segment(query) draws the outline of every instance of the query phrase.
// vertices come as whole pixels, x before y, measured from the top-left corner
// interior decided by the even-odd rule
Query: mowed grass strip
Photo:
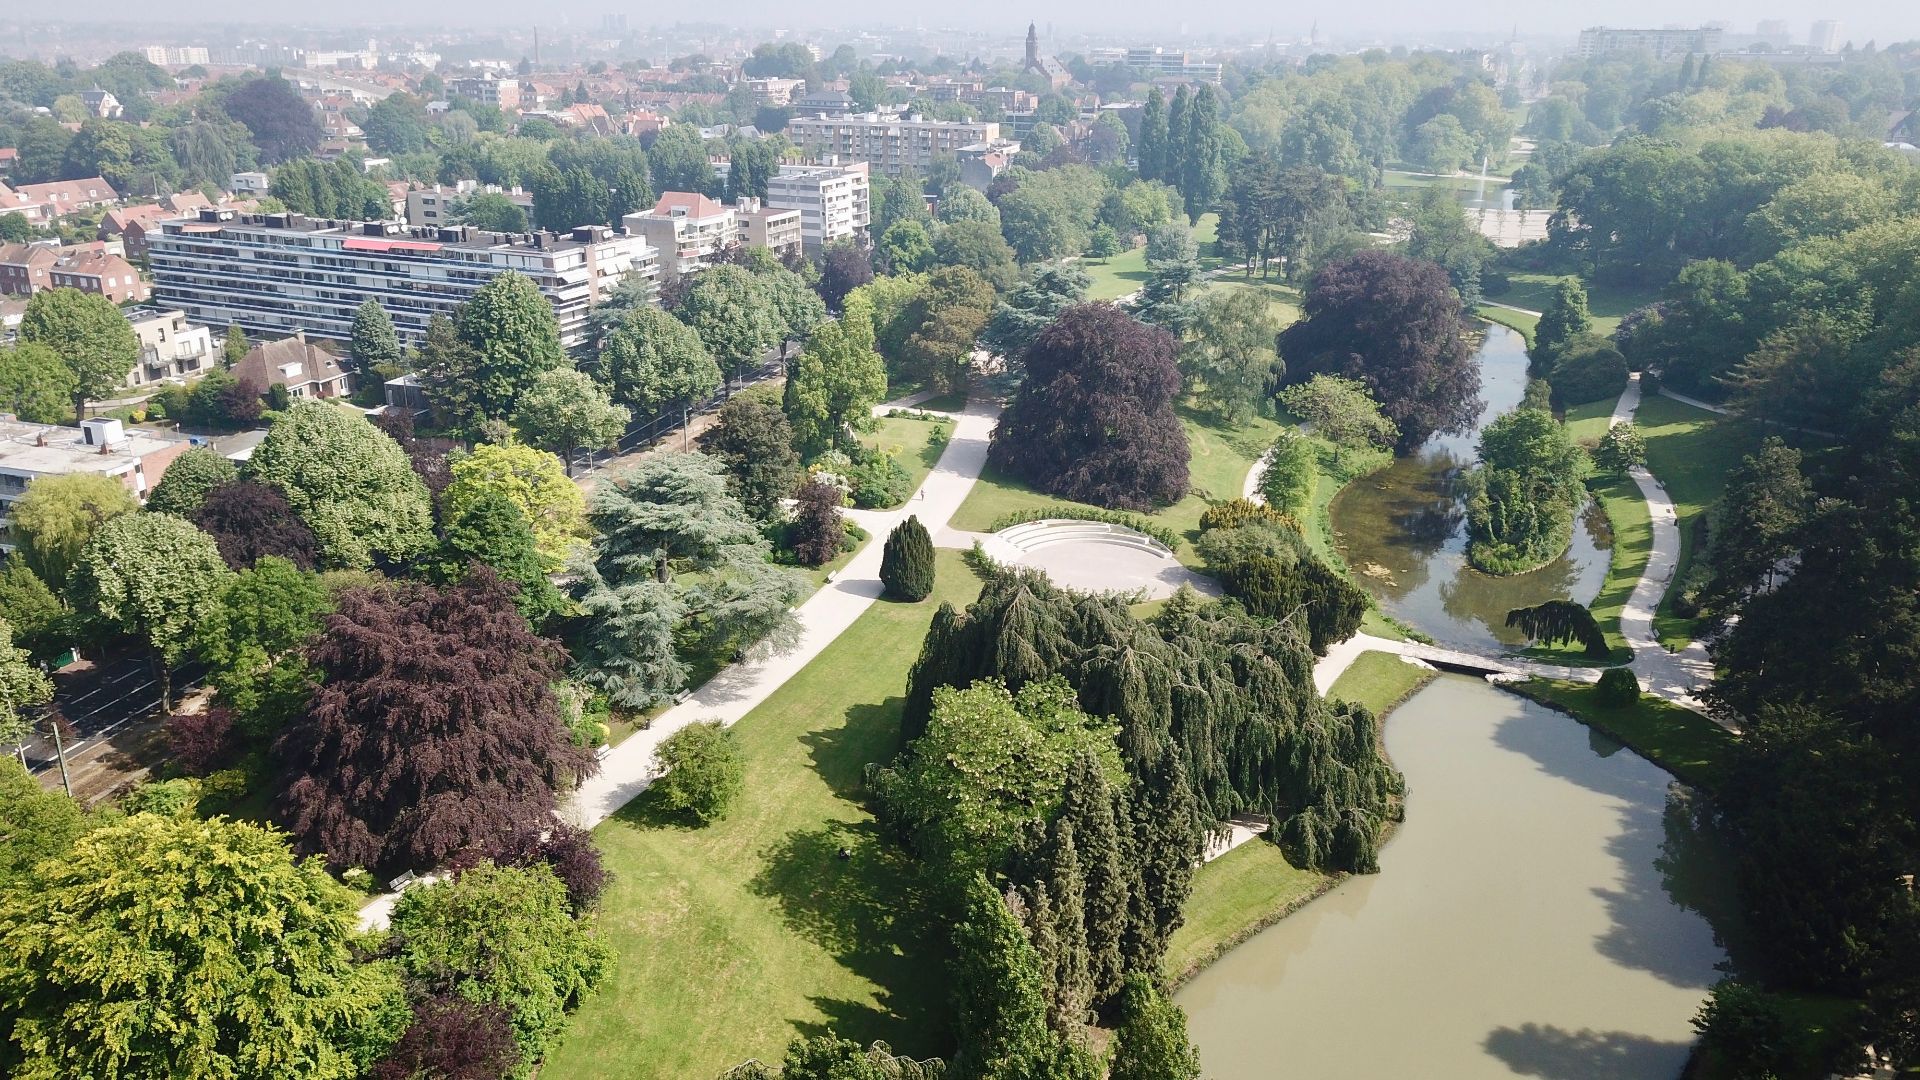
[[[1326,696],[1330,699],[1337,699],[1364,705],[1378,716],[1384,716],[1438,676],[1434,670],[1407,662],[1398,656],[1385,652],[1369,651],[1360,654],[1336,680]]]
[[[726,819],[700,830],[673,819],[644,794],[594,833],[614,878],[598,914],[599,929],[619,955],[614,975],[580,1010],[565,1041],[542,1069],[543,1080],[602,1078],[708,1078],[749,1057],[777,1060],[793,1037],[832,1031],[864,1043],[884,1038],[900,1053],[946,1053],[944,931],[921,923],[922,903],[909,857],[883,836],[860,799],[866,763],[890,760],[899,748],[899,709],[909,668],[940,601],[968,603],[980,586],[957,552],[940,550],[935,594],[921,604],[876,603],[809,665],[732,728],[747,764],[745,795]]]
[[[870,448],[895,457],[912,478],[908,488],[910,493],[919,489],[945,449],[945,443],[934,444],[931,437],[935,426],[935,420],[904,417],[883,417],[877,420],[875,430],[860,436],[862,442]]]
[[[1678,705],[1644,694],[1625,708],[1601,705],[1594,684],[1536,678],[1504,685],[1522,695],[1566,713],[1622,743],[1682,781],[1712,793],[1722,782],[1738,737],[1710,719]]]
[[[1675,505],[1681,539],[1681,554],[1672,581],[1683,580],[1694,555],[1696,521],[1709,510],[1724,490],[1727,474],[1759,446],[1760,437],[1753,425],[1690,406],[1658,394],[1644,396],[1635,418],[1647,441],[1648,470],[1663,484]],[[1655,615],[1655,630],[1662,642],[1679,648],[1692,641],[1695,622],[1673,613],[1674,593],[1670,586]]]
[[[1144,246],[1139,246],[1105,260],[1082,259],[1077,264],[1091,279],[1087,300],[1118,300],[1143,288],[1149,275],[1146,265]],[[1218,214],[1209,213],[1201,216],[1193,225],[1193,236],[1200,251],[1200,265],[1203,271],[1216,268],[1221,262],[1212,250],[1217,234]]]

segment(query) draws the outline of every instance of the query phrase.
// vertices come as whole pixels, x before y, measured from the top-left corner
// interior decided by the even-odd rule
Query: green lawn
[[[1675,503],[1681,536],[1681,557],[1673,581],[1683,580],[1694,553],[1694,522],[1712,506],[1722,492],[1728,472],[1757,447],[1759,439],[1752,426],[1654,394],[1644,397],[1635,418],[1646,437],[1649,470],[1660,480]],[[1694,622],[1673,613],[1674,594],[1670,589],[1656,614],[1655,628],[1662,642],[1682,648],[1693,638]]]
[[[1610,335],[1625,315],[1640,307],[1658,300],[1661,290],[1661,285],[1626,287],[1587,282],[1586,286],[1594,334]],[[1497,302],[1543,312],[1556,283],[1563,275],[1522,271],[1508,273],[1512,288],[1500,295],[1487,297]],[[1483,313],[1492,318],[1499,316],[1497,308]]]
[[[1591,449],[1606,433],[1610,426],[1612,413],[1616,406],[1618,398],[1616,396],[1567,408],[1563,416],[1563,423],[1570,437],[1576,442]]]
[[[1437,676],[1432,669],[1408,663],[1396,655],[1373,650],[1360,654],[1336,680],[1326,696],[1365,705],[1378,716],[1384,716]]]
[[[1340,876],[1293,868],[1276,845],[1257,838],[1200,867],[1195,873],[1191,893],[1183,912],[1183,923],[1169,941],[1162,969],[1175,984],[1186,980],[1237,945],[1315,897],[1340,880]]]
[[[1146,517],[1187,537],[1177,554],[1185,564],[1197,564],[1191,541],[1198,536],[1200,515],[1213,503],[1239,498],[1248,472],[1281,430],[1279,422],[1259,416],[1231,429],[1209,416],[1182,408],[1181,413],[1190,446],[1190,493],[1178,502]],[[1041,494],[988,466],[951,521],[953,529],[988,533],[997,521],[1010,513],[1072,501]]]
[[[1633,705],[1621,709],[1602,706],[1596,700],[1597,688],[1591,684],[1537,679],[1504,685],[1532,699],[1561,710],[1617,740],[1681,780],[1712,794],[1725,774],[1737,737],[1705,716],[1645,694]]]
[[[1078,264],[1093,280],[1087,297],[1091,300],[1114,300],[1143,288],[1148,275],[1145,264],[1145,247],[1140,246],[1106,260],[1083,260]],[[1217,268],[1221,262],[1210,250],[1217,237],[1217,213],[1202,216],[1193,226],[1193,235],[1201,251],[1200,265],[1203,271]]]
[[[875,431],[860,436],[864,445],[895,457],[912,477],[908,490],[909,496],[921,486],[945,449],[945,443],[931,441],[935,425],[934,420],[909,417],[884,417],[877,420]]]
[[[863,1043],[884,1038],[901,1053],[942,1053],[948,1003],[939,927],[923,924],[911,860],[883,835],[859,800],[865,764],[889,759],[898,749],[898,714],[908,669],[939,602],[968,603],[980,586],[957,552],[940,551],[936,593],[921,604],[876,603],[823,653],[733,728],[747,763],[746,796],[728,818],[702,830],[669,819],[645,794],[594,832],[613,878],[597,921],[619,958],[612,980],[581,1008],[564,1043],[541,1070],[545,1080],[593,1077],[710,1077],[747,1057],[778,1058],[791,1038],[830,1030]]]
[[[1236,275],[1227,275],[1213,280],[1208,284],[1207,292],[1237,290],[1258,292],[1266,298],[1269,313],[1280,327],[1284,328],[1301,318],[1301,295],[1296,287],[1283,284],[1276,278],[1264,280],[1257,277],[1249,279]]]
[[[1476,309],[1477,317],[1506,326],[1520,333],[1530,346],[1539,320],[1538,317],[1496,307],[1484,303]]]

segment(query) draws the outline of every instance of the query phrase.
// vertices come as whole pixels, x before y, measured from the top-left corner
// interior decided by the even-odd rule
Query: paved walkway
[[[1719,415],[1733,415],[1732,410],[1724,405],[1717,405],[1667,388],[1663,386],[1658,391],[1660,395],[1693,407]],[[1632,377],[1636,382],[1636,390],[1639,376],[1636,372]]]
[[[1702,643],[1693,641],[1676,653],[1670,653],[1659,640],[1653,624],[1653,616],[1677,569],[1681,546],[1676,509],[1664,486],[1642,465],[1629,471],[1648,506],[1651,525],[1651,548],[1646,566],[1620,616],[1621,631],[1633,652],[1633,667],[1647,692],[1697,710],[1704,708],[1696,693],[1713,679],[1713,666]],[[1610,427],[1631,421],[1641,401],[1641,375],[1635,372],[1612,412]]]
[[[1536,318],[1545,317],[1543,312],[1484,299],[1480,302],[1484,306],[1510,311]]]

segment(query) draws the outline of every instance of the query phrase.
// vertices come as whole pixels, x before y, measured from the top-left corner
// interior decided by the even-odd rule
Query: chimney
[[[302,345],[306,345],[306,340],[304,328],[298,328],[294,334],[294,338]]]

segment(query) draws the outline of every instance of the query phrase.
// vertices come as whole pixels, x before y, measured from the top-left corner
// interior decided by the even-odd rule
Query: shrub
[[[499,837],[483,847],[465,849],[449,860],[448,869],[463,871],[489,861],[496,866],[527,867],[545,864],[565,886],[569,905],[577,915],[596,905],[611,877],[589,833],[564,823],[555,823],[545,829],[524,829]]]
[[[1638,681],[1629,668],[1610,668],[1602,672],[1596,687],[1596,702],[1606,708],[1624,708],[1637,703],[1641,693]]]
[[[722,818],[744,788],[744,765],[730,733],[717,720],[692,723],[662,741],[656,755],[658,763],[665,772],[653,785],[667,809],[690,814],[703,825]]]
[[[172,780],[140,782],[122,799],[121,808],[128,814],[151,813],[166,817],[174,817],[191,814],[197,807],[202,796],[200,781],[190,778],[177,778]]]
[[[1282,512],[1298,516],[1311,505],[1317,482],[1318,454],[1312,442],[1292,432],[1284,432],[1276,439],[1269,451],[1260,482],[1260,491],[1268,506]]]
[[[1638,426],[1631,422],[1613,425],[1602,438],[1591,457],[1597,467],[1605,472],[1623,474],[1637,466],[1644,465],[1646,461],[1646,445],[1644,437]]]
[[[433,1077],[439,1080],[493,1080],[510,1075],[520,1062],[507,1007],[498,1003],[473,1001],[456,995],[426,997],[414,1007],[413,1018],[401,1037],[369,1073],[369,1080],[412,1080],[419,1077]]]
[[[909,518],[896,527],[886,540],[880,572],[884,595],[888,598],[906,602],[918,602],[930,595],[935,581],[935,553],[928,530],[918,520],[916,515]]]
[[[239,751],[240,742],[231,710],[216,706],[199,713],[174,715],[164,724],[164,734],[172,755],[190,775],[205,776],[231,762]]]
[[[852,463],[846,475],[851,487],[851,496],[856,507],[863,509],[885,509],[901,505],[911,493],[911,476],[903,466],[890,455],[857,446],[850,455]]]
[[[242,768],[230,768],[213,771],[200,780],[201,802],[202,809],[220,809],[231,805],[248,794],[253,787],[253,778],[249,770]]]
[[[1604,338],[1585,335],[1568,342],[1561,350],[1547,377],[1555,395],[1563,405],[1577,405],[1618,396],[1626,387],[1629,376],[1627,363],[1620,351]]]
[[[1215,529],[1237,528],[1255,521],[1264,521],[1282,525],[1297,532],[1300,528],[1298,521],[1288,514],[1269,506],[1257,504],[1245,499],[1236,499],[1207,508],[1200,518],[1200,527],[1203,532]]]

